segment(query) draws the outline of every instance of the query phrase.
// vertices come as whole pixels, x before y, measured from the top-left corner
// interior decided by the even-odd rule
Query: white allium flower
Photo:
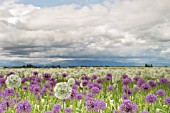
[[[64,82],[60,82],[59,84],[58,82],[54,88],[54,93],[57,98],[62,99],[66,99],[70,97],[72,92],[72,89],[68,83]]]
[[[70,85],[74,85],[75,83],[75,79],[73,78],[69,78],[68,81],[69,86]]]
[[[15,75],[11,75],[7,77],[6,84],[8,88],[16,88],[20,86],[21,84],[21,78],[19,76]]]

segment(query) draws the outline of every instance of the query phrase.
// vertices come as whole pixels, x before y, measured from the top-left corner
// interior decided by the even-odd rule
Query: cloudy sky
[[[169,8],[170,0],[0,0],[0,66],[19,65],[30,63],[44,65],[56,64],[65,62],[65,65],[73,65],[71,63],[78,65],[82,65],[83,63],[101,65],[114,64],[141,65],[147,63],[151,63],[159,65],[170,65],[170,6]]]

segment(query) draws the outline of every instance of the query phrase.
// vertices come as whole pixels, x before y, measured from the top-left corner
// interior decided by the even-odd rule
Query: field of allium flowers
[[[0,113],[98,113],[162,113],[170,113],[170,67],[155,67],[151,68],[139,67],[78,67],[76,68],[68,68],[46,69],[0,69]]]

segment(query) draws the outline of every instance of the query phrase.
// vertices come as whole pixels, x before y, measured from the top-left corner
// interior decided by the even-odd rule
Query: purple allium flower
[[[170,97],[166,97],[164,100],[164,102],[168,105],[170,105]]]
[[[46,83],[42,86],[47,89],[50,88],[50,84],[48,83]]]
[[[86,99],[90,98],[94,98],[94,94],[90,93],[87,93],[86,95]]]
[[[2,105],[0,103],[0,113],[4,113],[4,110]]]
[[[28,90],[28,87],[27,86],[23,86],[22,89],[24,90]]]
[[[151,87],[147,84],[145,83],[141,85],[141,89],[145,91],[149,90],[150,88]]]
[[[131,89],[126,87],[124,87],[123,86],[122,91],[129,96],[132,96],[133,93]]]
[[[97,83],[102,83],[103,81],[100,77],[97,81]]]
[[[90,77],[89,76],[85,76],[85,80],[89,81],[90,79]]]
[[[77,94],[76,97],[76,99],[81,100],[83,97],[83,95],[81,94]]]
[[[89,81],[90,79],[91,78],[87,76],[83,76],[82,75],[81,80],[85,80]]]
[[[78,86],[80,86],[80,84],[80,83],[82,83],[77,80],[75,80],[75,84]]]
[[[62,73],[61,77],[62,76],[63,77],[67,77],[69,75],[66,73]]]
[[[4,85],[6,80],[5,78],[0,78],[0,85]]]
[[[130,84],[131,80],[128,78],[126,78],[122,80],[122,84],[126,86]]]
[[[85,102],[85,105],[88,110],[92,110],[94,108],[94,104],[95,100],[92,98],[87,98]]]
[[[112,74],[110,73],[109,72],[106,76],[110,77],[111,78],[112,78]]]
[[[150,113],[146,110],[144,110],[139,113]]]
[[[39,86],[35,86],[33,89],[34,93],[37,93],[41,91],[40,87]]]
[[[53,113],[59,113],[57,112],[61,111],[62,108],[60,104],[55,104],[52,109]]]
[[[85,80],[82,81],[82,86],[87,86],[89,81]]]
[[[123,100],[123,102],[119,107],[120,110],[127,113],[130,113],[138,110],[138,105],[137,107],[136,103],[129,100]]]
[[[122,79],[124,79],[128,78],[128,75],[124,74],[122,75]]]
[[[157,101],[157,96],[156,96],[153,94],[149,94],[145,97],[145,101],[149,103],[153,103]]]
[[[3,113],[4,113],[7,107],[7,105],[5,101],[3,101],[0,103],[0,113],[2,112]]]
[[[111,81],[111,77],[107,76],[104,78],[109,81],[110,79]]]
[[[98,87],[94,87],[89,91],[93,94],[99,94],[100,93],[100,89]]]
[[[156,95],[161,96],[163,96],[167,93],[163,90],[161,89],[156,91]]]
[[[127,100],[128,99],[128,95],[124,94],[122,97],[123,100]]]
[[[37,76],[39,74],[37,73],[39,72],[35,71],[34,70],[33,75]]]
[[[114,89],[114,87],[112,86],[108,86],[107,89],[109,91],[113,91]]]
[[[4,78],[3,77],[0,73],[0,78]]]
[[[141,78],[137,76],[136,76],[132,79],[136,82],[139,82],[137,81]]]
[[[12,88],[6,88],[5,91],[5,95],[8,96],[14,96],[14,89]]]
[[[31,76],[30,79],[31,81],[35,81],[36,77],[37,76]]]
[[[36,82],[41,83],[42,81],[42,79],[38,77],[35,79]]]
[[[7,77],[11,75],[16,74],[14,72],[10,72],[6,74],[6,78]]]
[[[43,95],[48,91],[44,88],[42,88],[40,92],[41,95]]]
[[[89,82],[88,84],[88,88],[89,90],[94,87],[94,86],[93,82]]]
[[[47,80],[50,80],[51,76],[49,73],[45,73],[44,75],[43,73],[43,78]]]
[[[155,80],[149,80],[148,85],[149,83],[150,87],[155,88],[153,87],[157,87],[157,84],[153,81]]]
[[[37,85],[39,84],[35,81],[31,81],[30,85],[32,86],[33,85]]]
[[[142,84],[146,83],[146,80],[144,78],[140,78],[137,83],[137,86],[141,87]]]
[[[96,74],[95,76],[94,74],[92,77],[93,80],[96,80],[97,78]]]
[[[74,85],[73,84],[72,89],[77,90],[78,90],[78,89],[77,85]]]
[[[168,83],[168,79],[166,78],[160,78],[160,83],[163,84],[167,84]]]
[[[17,105],[16,108],[16,112],[19,113],[30,113],[32,109],[31,104],[26,100],[22,100],[24,101],[20,101]]]
[[[14,109],[14,107],[17,101],[17,99],[13,99],[5,98],[7,99],[2,99],[2,103],[1,101],[0,106],[2,106],[4,111],[9,108]]]
[[[101,90],[103,87],[101,84],[95,83],[94,82],[94,86],[99,88]]]
[[[95,107],[98,108],[97,111],[102,110],[104,110],[106,107],[106,103],[102,100],[95,100],[94,105],[94,109]]]
[[[85,76],[83,76],[82,75],[81,80],[85,80]]]
[[[16,93],[16,96],[17,98],[21,96],[20,95],[17,91]]]
[[[22,78],[21,83],[24,83],[30,79],[27,78]]]
[[[64,113],[72,113],[72,109],[70,108],[65,108],[64,111]]]

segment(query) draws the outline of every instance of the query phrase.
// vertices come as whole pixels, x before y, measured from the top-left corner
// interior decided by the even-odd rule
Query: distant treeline
[[[14,66],[10,67],[4,66],[4,68],[63,68],[70,67],[68,68],[81,67],[153,67],[153,65],[151,64],[146,64],[143,66],[82,66],[84,65],[80,66],[68,66],[64,67],[66,66],[54,65],[47,65],[45,66],[41,65],[43,66],[38,66],[31,64],[26,64],[28,65],[18,66]],[[168,66],[163,66],[166,67]]]
[[[145,67],[153,67],[153,65],[151,64],[145,64]]]

